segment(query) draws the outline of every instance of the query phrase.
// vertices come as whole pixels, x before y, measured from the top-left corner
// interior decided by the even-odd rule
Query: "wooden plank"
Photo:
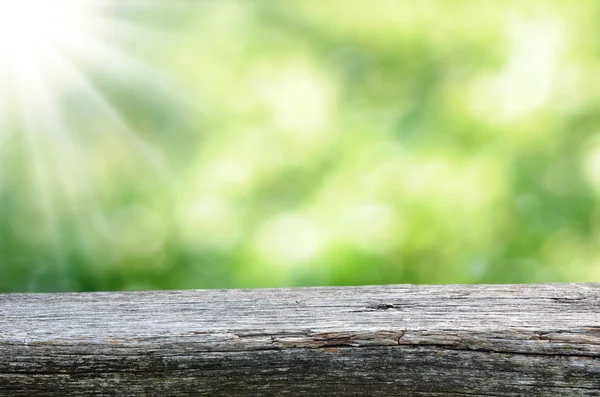
[[[248,290],[168,291],[119,293],[0,294],[0,395],[7,396],[386,396],[600,396],[600,284],[551,284],[547,285],[510,285],[388,286]]]

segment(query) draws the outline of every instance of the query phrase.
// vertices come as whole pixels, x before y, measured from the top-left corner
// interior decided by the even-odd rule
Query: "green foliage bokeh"
[[[33,166],[30,150],[17,122],[8,127],[15,131],[0,151],[0,291],[42,291],[252,287],[402,283],[509,283],[596,280],[600,274],[600,34],[600,3],[593,1],[404,1],[209,1],[171,13],[141,15],[139,23],[169,31],[162,41],[122,44],[165,77],[165,82],[123,81],[91,69],[86,77],[137,136],[128,138],[125,126],[105,120],[105,113],[78,92],[64,93],[59,105],[81,165],[61,167],[64,147],[49,137],[42,176]],[[39,122],[40,136],[47,126]]]

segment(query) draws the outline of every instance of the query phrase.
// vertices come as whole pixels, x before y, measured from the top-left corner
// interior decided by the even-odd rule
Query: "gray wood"
[[[546,285],[394,286],[237,290],[169,291],[117,293],[0,294],[0,396],[440,396],[600,396],[600,284],[550,284]]]

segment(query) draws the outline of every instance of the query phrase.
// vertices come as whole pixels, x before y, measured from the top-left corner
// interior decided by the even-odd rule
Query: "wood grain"
[[[414,286],[410,285],[357,287],[243,290],[164,291],[119,293],[0,294],[0,396],[427,396],[600,396],[600,284],[550,284],[546,285],[484,285]]]

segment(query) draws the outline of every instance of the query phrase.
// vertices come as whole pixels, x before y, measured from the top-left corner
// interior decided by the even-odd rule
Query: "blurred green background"
[[[600,1],[418,1],[360,0],[236,1],[205,1],[164,11],[115,10],[111,17],[142,28],[136,35],[108,37],[106,42],[122,55],[122,63],[110,67],[73,61],[90,86],[55,90],[52,115],[8,105],[0,157],[0,291],[57,291],[265,287],[399,283],[521,283],[598,280],[600,271]]]

